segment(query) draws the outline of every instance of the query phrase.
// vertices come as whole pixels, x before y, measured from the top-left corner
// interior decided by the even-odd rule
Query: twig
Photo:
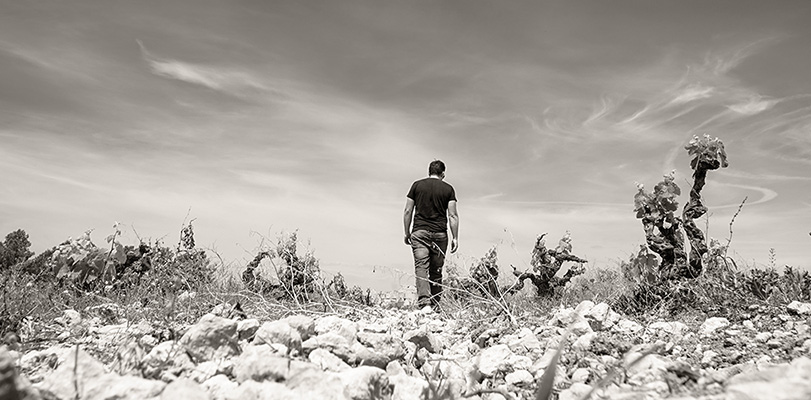
[[[191,210],[191,206],[190,206],[187,211],[187,212],[186,216],[185,216],[181,226],[181,230],[186,224],[186,222],[190,214]],[[190,223],[194,221],[194,219],[193,218],[191,222],[190,220]]]
[[[727,255],[727,252],[731,243],[733,232],[733,225],[736,218],[742,209],[742,208],[744,204],[748,198],[748,196],[746,196],[742,201],[739,206],[737,210],[731,219],[729,225],[729,236],[727,240],[727,244],[725,249],[724,250],[724,257],[728,256]]]
[[[526,262],[520,255],[517,249],[517,248],[514,237],[511,231],[504,227],[504,231],[509,234],[511,241],[511,247],[516,255],[520,258],[519,259],[525,268],[529,268],[529,267]]]

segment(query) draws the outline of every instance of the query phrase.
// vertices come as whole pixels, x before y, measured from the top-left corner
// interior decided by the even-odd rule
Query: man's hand
[[[405,234],[404,241],[405,244],[410,246],[411,244],[411,239],[410,234]]]
[[[458,248],[458,241],[455,237],[451,242],[450,251],[451,253],[455,253]]]

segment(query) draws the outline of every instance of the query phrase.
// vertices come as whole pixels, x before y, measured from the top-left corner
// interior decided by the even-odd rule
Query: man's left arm
[[[457,208],[457,201],[453,200],[448,203],[448,218],[452,237],[450,253],[454,253],[458,248],[458,234],[459,218]]]

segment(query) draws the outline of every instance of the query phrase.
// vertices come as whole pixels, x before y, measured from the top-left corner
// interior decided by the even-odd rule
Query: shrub
[[[539,235],[533,248],[531,261],[532,271],[519,272],[515,267],[513,273],[518,280],[511,290],[520,290],[523,286],[523,281],[528,279],[535,285],[537,296],[548,297],[559,295],[561,290],[576,276],[582,274],[585,270],[583,264],[588,261],[572,254],[571,234],[567,231],[555,249],[547,249],[545,245],[545,234]],[[563,263],[568,261],[578,263],[577,265],[570,267],[562,277],[556,276],[562,267]]]
[[[678,196],[682,193],[679,187],[674,181],[674,172],[664,176],[663,180],[657,184],[652,192],[645,192],[643,184],[637,184],[638,190],[634,198],[636,217],[642,220],[648,247],[662,258],[658,272],[660,278],[668,279],[679,278],[695,278],[704,270],[703,259],[708,250],[703,234],[693,221],[707,213],[707,209],[701,201],[701,192],[706,182],[706,176],[708,171],[728,166],[723,143],[718,139],[706,135],[700,138],[696,136],[684,147],[692,158],[690,164],[693,171],[693,182],[688,203],[684,207],[681,218],[673,214],[678,208]],[[685,246],[682,232],[686,233],[690,246],[689,258]]]
[[[324,287],[319,266],[319,261],[309,249],[301,255],[298,254],[298,236],[296,231],[288,234],[283,234],[278,237],[275,249],[260,251],[257,255],[247,266],[242,275],[243,282],[250,289],[275,298],[279,300],[284,299],[299,301],[311,301],[315,292]],[[263,276],[256,270],[263,259],[269,259],[273,267],[273,275],[268,277]],[[278,261],[282,264],[278,266],[274,260]]]
[[[31,244],[28,235],[23,229],[19,229],[7,234],[4,241],[0,243],[0,268],[7,268],[27,260],[35,254],[30,249]]]

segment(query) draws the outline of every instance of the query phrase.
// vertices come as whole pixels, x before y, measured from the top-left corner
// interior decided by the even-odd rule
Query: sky
[[[385,289],[410,282],[413,271],[410,249],[403,244],[403,208],[410,183],[427,175],[428,163],[437,158],[447,163],[446,180],[456,189],[460,219],[460,249],[448,262],[467,268],[497,245],[502,269],[527,268],[535,236],[547,232],[551,248],[569,230],[575,255],[588,259],[590,268],[615,266],[644,244],[642,225],[632,210],[637,181],[651,189],[668,171],[676,170],[676,181],[687,194],[692,173],[684,146],[694,135],[710,134],[724,141],[730,166],[710,173],[703,195],[710,212],[698,225],[723,243],[730,239],[730,222],[746,198],[733,224],[729,254],[745,265],[811,267],[811,28],[811,2],[805,1],[401,1],[100,1],[0,0],[0,234],[23,228],[38,252],[91,229],[99,246],[120,221],[125,245],[152,238],[175,246],[183,222],[193,219],[197,244],[237,269],[284,232],[295,231],[328,273],[342,271],[350,283]]]

